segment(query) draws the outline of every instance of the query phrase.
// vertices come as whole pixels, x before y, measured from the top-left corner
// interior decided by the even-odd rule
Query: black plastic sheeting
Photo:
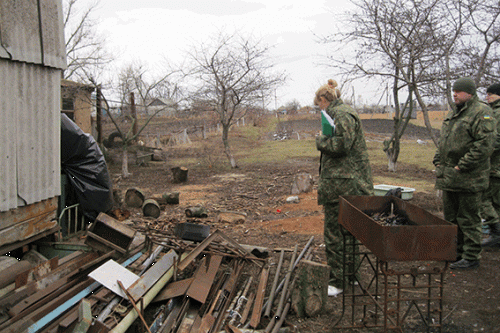
[[[106,213],[113,207],[112,184],[104,157],[97,143],[91,135],[85,133],[69,118],[65,114],[61,114],[61,171],[66,174],[80,206],[85,216],[92,221],[96,220],[97,215],[102,212]]]

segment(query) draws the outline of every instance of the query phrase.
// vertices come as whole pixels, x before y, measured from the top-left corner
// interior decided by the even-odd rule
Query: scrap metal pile
[[[312,255],[312,237],[299,254],[296,246],[290,259],[288,270],[282,269],[284,253],[283,249],[273,280],[270,276],[270,264],[268,258],[261,258],[251,253],[249,249],[237,243],[217,229],[201,242],[192,242],[170,234],[154,232],[148,235],[128,230],[109,217],[100,215],[89,231],[85,241],[91,252],[77,251],[58,260],[58,264],[45,271],[27,272],[30,278],[16,278],[15,285],[0,296],[0,332],[125,332],[133,325],[139,325],[141,332],[244,332],[248,329],[258,329],[264,332],[279,332],[290,308],[294,280],[294,271],[301,259],[309,259]],[[137,246],[138,235],[142,236],[141,244]]]

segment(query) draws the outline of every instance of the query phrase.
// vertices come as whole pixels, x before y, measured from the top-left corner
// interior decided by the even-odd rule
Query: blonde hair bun
[[[332,79],[329,79],[327,84],[324,85],[319,88],[316,92],[314,102],[315,105],[319,105],[320,98],[323,97],[328,101],[331,102],[334,100],[338,99],[341,95],[340,91],[336,88],[338,85],[336,81]]]

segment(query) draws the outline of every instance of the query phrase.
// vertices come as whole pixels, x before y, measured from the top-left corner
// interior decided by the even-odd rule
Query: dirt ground
[[[151,162],[146,166],[139,167],[131,163],[129,167],[133,177],[125,179],[119,177],[120,164],[109,163],[110,172],[113,176],[115,188],[123,194],[126,189],[132,187],[140,188],[147,196],[160,195],[165,192],[178,191],[180,195],[180,205],[166,206],[159,218],[147,222],[156,225],[170,225],[187,219],[184,212],[187,207],[202,205],[207,208],[209,217],[197,221],[210,225],[212,230],[219,229],[242,244],[265,246],[271,249],[282,248],[292,249],[297,243],[301,249],[313,235],[316,261],[324,261],[323,244],[323,216],[322,207],[317,205],[316,198],[319,158],[297,159],[283,163],[255,164],[231,170],[215,169],[205,164],[189,165],[188,182],[180,184],[173,184],[170,168],[176,156],[201,156],[202,147],[167,148],[165,154],[170,158],[165,162]],[[499,249],[483,251],[480,268],[470,271],[446,270],[443,301],[443,332],[500,332],[500,289],[497,279],[500,274]],[[313,318],[298,318],[293,314],[288,315],[286,325],[298,332],[315,332],[332,331],[332,326],[339,319],[343,306],[341,297],[330,297],[326,313]],[[300,203],[287,203],[294,177],[299,173],[310,173],[313,177],[313,191],[299,195]],[[440,200],[433,194],[417,192],[409,202],[442,218]],[[216,223],[216,213],[223,210],[247,213],[246,221],[242,224],[233,225]],[[374,119],[362,121],[368,137],[370,133],[381,134],[390,133],[392,123],[386,120]],[[409,165],[401,165],[396,177],[403,178],[407,176],[428,179],[434,177],[432,172]],[[414,308],[405,323],[403,332],[426,332]],[[443,263],[412,262],[400,264],[396,263],[398,269],[408,270],[412,267],[442,267]],[[410,126],[407,130],[405,137],[426,139],[425,129]],[[382,329],[354,329],[338,328],[338,332],[378,332]],[[376,175],[392,176],[384,167],[374,167],[372,172]],[[132,219],[141,219],[141,212],[132,209]],[[111,150],[107,152],[110,159],[117,151]],[[277,253],[270,260],[277,262]],[[436,281],[430,281],[431,286]]]

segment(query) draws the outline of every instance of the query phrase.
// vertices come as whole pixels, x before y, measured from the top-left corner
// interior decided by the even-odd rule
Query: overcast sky
[[[117,64],[129,62],[135,59],[139,59],[150,66],[164,58],[173,63],[179,63],[190,46],[209,38],[222,29],[230,33],[236,31],[262,39],[263,43],[272,47],[271,55],[278,65],[276,69],[285,71],[289,78],[288,83],[277,91],[277,99],[267,103],[269,108],[286,104],[295,99],[303,106],[312,104],[315,91],[330,78],[337,79],[332,69],[328,69],[319,65],[328,50],[327,46],[319,44],[315,35],[325,35],[335,31],[339,15],[349,8],[349,3],[344,0],[310,0],[306,1],[258,0],[197,0],[102,0],[93,16],[99,23],[99,29],[106,37],[108,46],[117,56]],[[356,90],[356,95],[374,93]]]

